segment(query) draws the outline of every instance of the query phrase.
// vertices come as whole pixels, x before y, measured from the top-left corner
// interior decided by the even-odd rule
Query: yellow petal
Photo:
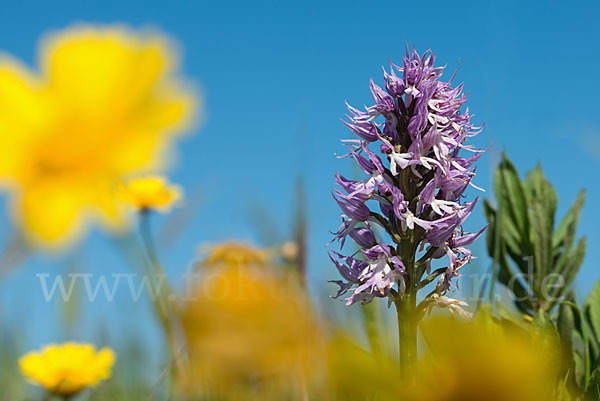
[[[59,245],[73,238],[83,224],[85,198],[79,189],[71,185],[54,181],[48,181],[26,188],[18,202],[15,212],[20,214],[23,223],[34,240]]]
[[[29,146],[35,134],[48,125],[51,118],[51,110],[49,100],[41,94],[39,83],[32,78],[24,67],[15,62],[5,59],[0,59],[0,178],[4,178],[8,175],[15,174],[28,156]]]
[[[51,88],[65,104],[88,117],[117,118],[127,115],[146,101],[155,89],[154,85],[168,73],[172,57],[165,42],[156,38],[146,38],[130,34],[121,28],[96,29],[89,26],[84,26],[64,31],[48,40],[42,55],[43,71],[49,79]]]
[[[30,382],[44,387],[50,392],[57,395],[66,396],[77,394],[86,387],[95,386],[99,382],[110,377],[112,366],[115,360],[115,356],[112,350],[105,348],[98,352],[92,344],[65,343],[61,345],[48,345],[39,352],[31,352],[22,357],[19,361],[22,373]]]

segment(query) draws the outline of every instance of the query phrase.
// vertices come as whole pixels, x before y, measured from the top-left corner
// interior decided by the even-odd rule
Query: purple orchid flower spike
[[[348,236],[359,249],[350,257],[331,251],[330,256],[342,279],[334,282],[340,287],[336,298],[347,294],[344,300],[347,305],[370,302],[376,298],[387,298],[397,306],[399,313],[415,329],[419,314],[433,304],[439,304],[445,293],[458,285],[459,269],[473,258],[468,246],[481,236],[486,227],[474,233],[463,231],[463,225],[478,201],[465,202],[465,195],[475,176],[475,166],[484,151],[469,142],[483,130],[472,123],[472,116],[466,106],[467,98],[462,84],[453,85],[454,74],[447,82],[442,79],[444,67],[435,67],[435,55],[430,51],[421,54],[407,46],[406,53],[400,65],[390,64],[389,71],[383,70],[383,86],[370,81],[370,90],[375,103],[360,110],[348,105],[349,112],[344,123],[356,137],[342,142],[351,150],[343,157],[351,157],[365,175],[359,180],[350,180],[338,173],[336,177],[338,188],[332,194],[342,211],[342,225],[334,235],[343,245]],[[416,293],[430,283],[435,288],[420,304],[416,305]],[[432,261],[443,266],[432,272]]]

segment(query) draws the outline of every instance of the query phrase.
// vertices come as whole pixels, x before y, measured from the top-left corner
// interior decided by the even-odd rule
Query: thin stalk
[[[297,252],[296,267],[298,271],[302,286],[306,287],[307,261],[307,225],[306,200],[303,181],[299,178],[297,185],[296,195],[297,201],[295,220],[295,240],[297,247]]]
[[[365,305],[361,308],[363,315],[365,321],[366,327],[367,336],[371,350],[374,355],[379,356],[382,354],[382,348],[380,339],[379,326],[379,312],[377,308],[378,305],[375,303],[370,303]]]
[[[151,270],[149,271],[153,284],[158,291],[158,299],[152,303],[155,307],[156,312],[166,335],[172,360],[175,362],[173,372],[175,374],[183,370],[183,363],[180,357],[180,352],[173,322],[173,315],[170,310],[169,303],[175,299],[174,294],[166,281],[166,276],[159,261],[154,242],[150,222],[150,211],[142,209],[139,214],[139,226],[140,234],[145,252],[148,258]],[[160,277],[165,278],[161,286]]]
[[[478,312],[483,301],[484,301],[485,293],[488,283],[488,279],[486,274],[482,283],[479,291],[476,305],[475,309],[476,313]],[[493,271],[494,267],[494,263],[492,260],[492,264],[490,266],[489,271]]]
[[[493,304],[495,289],[495,284],[497,279],[500,261],[501,233],[501,224],[503,216],[503,207],[504,185],[502,167],[500,167],[499,174],[499,183],[498,187],[501,193],[495,195],[498,200],[496,214],[495,212],[494,243],[493,268],[490,285],[489,302]]]

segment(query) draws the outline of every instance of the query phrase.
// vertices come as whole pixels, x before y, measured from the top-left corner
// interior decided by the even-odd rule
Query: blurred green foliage
[[[557,194],[550,182],[545,178],[540,164],[528,173],[526,179],[520,179],[517,170],[504,154],[502,160],[496,171],[495,184],[496,207],[487,198],[484,203],[484,213],[490,225],[487,231],[487,243],[489,253],[498,269],[497,279],[513,292],[516,306],[524,313],[533,316],[541,309],[545,312],[550,312],[569,294],[574,280],[582,264],[585,253],[586,243],[585,236],[576,242],[576,229],[586,193],[581,190],[575,202],[560,222],[556,225]]]
[[[558,198],[553,186],[544,176],[540,164],[528,173],[525,179],[520,178],[516,169],[504,154],[495,174],[496,207],[486,198],[484,205],[484,212],[490,225],[487,236],[488,253],[493,259],[498,281],[509,289],[517,309],[526,316],[533,326],[540,325],[548,327],[557,334],[560,340],[563,365],[561,370],[563,378],[558,387],[557,400],[600,400],[600,282],[597,283],[582,305],[577,305],[573,283],[585,257],[586,237],[576,240],[576,230],[585,197],[584,189],[580,191],[574,203],[559,223],[556,217]],[[508,316],[499,302],[497,306],[500,315]]]

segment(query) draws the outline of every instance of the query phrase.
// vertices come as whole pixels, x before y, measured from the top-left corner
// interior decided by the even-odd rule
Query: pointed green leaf
[[[573,307],[567,303],[560,305],[559,314],[557,321],[557,328],[559,335],[563,357],[562,360],[564,361],[563,372],[573,371],[575,367],[573,343],[573,334],[575,331],[575,319]]]
[[[586,370],[585,363],[585,350],[581,353],[574,353],[575,371],[575,379],[578,387],[583,388],[585,384],[584,385],[585,379],[585,368]]]
[[[596,338],[600,340],[600,279],[594,286],[592,290],[586,299],[584,303],[584,313],[592,328],[596,337]]]
[[[569,240],[573,241],[575,236],[574,231],[579,219],[581,209],[585,201],[585,190],[581,190],[578,194],[577,199],[566,214],[554,233],[553,238],[553,247],[555,248],[566,247]],[[572,233],[572,239],[568,238],[568,233]]]
[[[527,288],[527,283],[525,283],[520,275],[515,277],[516,273],[510,267],[505,255],[506,252],[501,248],[498,257],[499,268],[497,280],[512,291],[515,297],[515,302],[520,311],[527,314],[531,314],[533,309],[531,302],[530,292]],[[491,256],[495,255],[495,242],[494,238],[495,212],[487,200],[484,204],[484,212],[490,223],[490,227],[488,228],[487,241],[488,251]],[[524,272],[527,270],[525,261],[521,260]]]
[[[576,247],[569,257],[566,266],[562,271],[558,272],[564,278],[564,286],[554,289],[551,293],[554,298],[559,298],[570,290],[572,284],[576,276],[580,269],[584,259],[586,250],[586,237],[584,236],[579,241]]]
[[[586,396],[591,400],[596,400],[600,401],[600,368],[596,368],[592,373],[586,390]]]
[[[547,217],[550,221],[550,225],[554,227],[554,218],[556,211],[558,200],[556,192],[550,182],[545,178],[540,163],[535,168],[529,172],[525,181],[525,188],[529,197],[529,201],[537,201],[541,203]]]
[[[496,175],[496,196],[502,196],[506,209],[511,216],[520,234],[521,239],[526,249],[529,249],[529,220],[527,214],[527,202],[525,193],[517,171],[513,164],[504,156]]]
[[[483,206],[483,211],[487,221],[490,225],[486,231],[486,242],[489,255],[493,255],[493,248],[495,241],[495,229],[494,229],[496,221],[496,211],[492,204],[490,203],[488,199],[484,199]]]
[[[600,340],[595,332],[591,322],[589,314],[584,311],[582,314],[582,335],[586,342],[586,349],[587,365],[590,371],[594,367],[599,366],[600,362]]]
[[[536,285],[536,292],[540,293],[542,281],[551,269],[550,265],[552,253],[552,228],[551,221],[546,214],[544,207],[538,200],[535,199],[530,202],[528,209],[529,217],[531,224],[533,235],[534,277]]]
[[[565,376],[559,383],[556,396],[556,401],[571,401],[572,399],[571,394],[570,396],[569,388],[568,384],[571,379],[572,375],[566,374]]]

